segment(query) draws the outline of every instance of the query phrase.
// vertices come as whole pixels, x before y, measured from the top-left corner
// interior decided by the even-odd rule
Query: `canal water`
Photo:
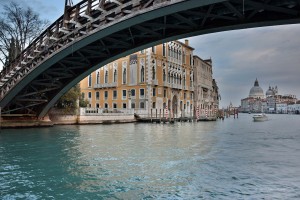
[[[1,130],[0,137],[0,199],[151,199],[300,199],[300,115],[269,115],[270,120],[265,122],[253,122],[250,114],[240,114],[238,119],[228,118],[223,121],[209,122],[164,124],[127,124],[105,125],[59,126],[49,128],[19,129]]]

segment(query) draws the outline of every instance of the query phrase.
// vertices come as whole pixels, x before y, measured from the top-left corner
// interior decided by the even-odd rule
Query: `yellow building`
[[[162,112],[166,108],[170,110],[169,112],[176,117],[185,116],[191,116],[193,112],[193,48],[189,46],[188,40],[185,40],[185,43],[174,41],[155,46],[125,57],[119,59],[100,68],[81,81],[80,84],[83,98],[89,100],[89,107],[103,109],[110,111],[120,111],[124,109],[134,109],[135,112],[144,111],[149,114],[151,112]]]

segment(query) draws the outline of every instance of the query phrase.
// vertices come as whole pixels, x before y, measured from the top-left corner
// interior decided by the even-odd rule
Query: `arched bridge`
[[[98,68],[121,57],[156,44],[185,37],[221,31],[254,27],[298,23],[300,19],[300,0],[84,0],[74,6],[66,7],[65,13],[37,38],[8,66],[3,69],[0,75],[0,105],[3,113],[13,113],[32,114],[42,118],[62,95],[83,78]]]

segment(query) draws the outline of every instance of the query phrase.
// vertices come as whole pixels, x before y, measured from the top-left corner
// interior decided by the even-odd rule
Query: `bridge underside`
[[[140,1],[148,4],[148,10],[144,13],[140,10],[140,14],[131,16],[130,12],[117,22],[100,30],[101,23],[93,20],[100,16],[101,11],[95,10],[90,13],[89,18],[85,16],[78,16],[78,23],[85,25],[82,29],[69,35],[69,43],[63,47],[65,43],[58,44],[63,48],[56,50],[58,47],[53,45],[39,54],[41,56],[48,55],[49,51],[54,53],[46,60],[33,69],[28,69],[26,76],[14,82],[5,83],[1,88],[2,95],[0,105],[2,108],[2,113],[9,114],[32,114],[38,117],[43,117],[61,96],[82,79],[98,68],[121,57],[137,51],[160,43],[185,37],[228,30],[284,24],[299,23],[300,19],[299,13],[300,7],[300,0],[218,0],[206,1],[193,0],[189,1],[179,1],[175,4],[168,1],[169,5],[159,7],[154,4],[159,1]],[[76,24],[70,22],[67,27],[76,29]],[[133,12],[133,7],[127,9]],[[117,16],[111,16],[112,21]]]

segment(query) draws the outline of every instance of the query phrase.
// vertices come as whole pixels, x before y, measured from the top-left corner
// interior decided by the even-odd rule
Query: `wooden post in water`
[[[161,122],[161,109],[158,111],[160,111],[159,114],[160,124]]]

